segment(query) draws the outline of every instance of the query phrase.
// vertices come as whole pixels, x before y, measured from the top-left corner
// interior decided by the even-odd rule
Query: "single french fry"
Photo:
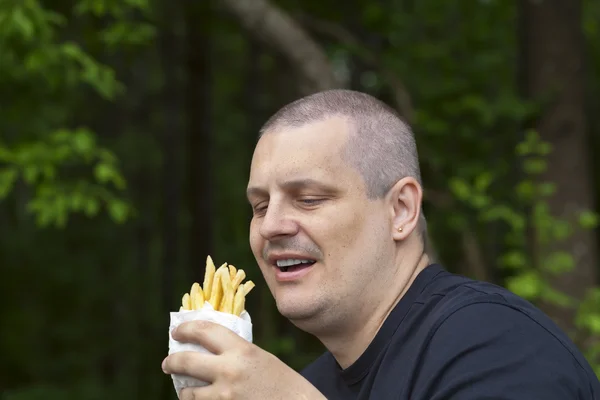
[[[255,286],[256,285],[252,282],[254,281],[247,281],[244,285],[245,295],[249,295],[248,294]]]
[[[239,286],[236,292],[233,303],[233,308],[232,313],[237,316],[240,316],[243,311],[245,307],[245,291],[243,286]]]
[[[222,312],[229,313],[233,313],[233,307],[235,291],[231,290],[226,291],[228,292],[224,292],[224,299],[223,297],[224,302],[222,307],[220,311]]]
[[[191,310],[196,310],[195,305],[196,307],[196,297],[198,296],[199,288],[200,290],[200,286],[196,281],[192,286],[190,292],[190,298]]]
[[[189,293],[185,293],[183,297],[182,298],[182,306],[184,310],[191,310],[191,299]]]
[[[212,287],[214,279],[215,271],[215,266],[213,261],[211,257],[207,255],[206,265],[205,276],[203,284],[203,290],[205,298],[210,298],[212,294]]]
[[[230,278],[232,282],[233,281],[236,275],[237,271],[236,267],[232,265],[229,265]]]
[[[205,301],[205,297],[203,291],[201,287],[198,287],[198,291],[195,295],[194,300],[192,305],[194,308],[194,310],[199,310],[203,308]]]
[[[232,286],[234,291],[237,291],[238,286],[240,285],[242,281],[246,278],[246,275],[244,270],[240,269],[241,270],[238,270],[235,276],[232,280]]]
[[[223,290],[223,303],[220,308],[219,311],[227,313],[232,313],[233,305],[233,299],[235,293],[233,289],[230,274],[230,270],[224,269],[221,273],[221,282]]]
[[[225,304],[226,300],[225,293],[222,298],[219,306],[216,310],[219,311],[223,310],[225,308]]]
[[[219,273],[219,271],[221,271],[226,270],[229,275],[229,271],[227,262],[224,263],[217,269],[215,273]]]
[[[211,296],[209,301],[213,308],[217,311],[219,310],[220,304],[222,300],[223,294],[223,290],[221,280],[222,275],[221,271],[225,268],[226,264],[224,264],[215,272],[212,284],[212,289]]]

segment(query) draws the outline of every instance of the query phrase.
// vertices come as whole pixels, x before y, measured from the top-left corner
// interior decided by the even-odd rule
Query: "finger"
[[[233,399],[238,398],[233,391],[229,388],[223,388],[219,389],[214,385],[207,385],[209,386],[197,387],[191,387],[182,389],[180,393],[180,400],[206,400],[229,399]]]
[[[191,351],[184,351],[171,354],[164,359],[162,366],[163,371],[167,374],[179,374],[195,378],[207,382],[212,382],[215,380],[219,370],[219,361],[215,355]]]
[[[247,342],[233,331],[221,325],[207,321],[189,321],[181,324],[172,332],[172,338],[180,342],[189,343],[195,343],[199,344],[214,354],[221,354],[227,349],[246,344]]]

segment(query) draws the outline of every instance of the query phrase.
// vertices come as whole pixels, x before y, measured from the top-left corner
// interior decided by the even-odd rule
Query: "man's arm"
[[[542,326],[521,312],[506,305],[494,303],[476,303],[464,307],[451,314],[440,326],[434,334],[424,354],[413,388],[414,399],[433,400],[481,400],[486,399],[507,400],[536,399],[553,400],[576,399],[593,399],[590,382],[585,370],[565,346]]]

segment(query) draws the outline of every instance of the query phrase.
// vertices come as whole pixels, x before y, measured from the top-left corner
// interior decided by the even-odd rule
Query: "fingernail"
[[[167,373],[166,368],[166,358],[165,358],[162,363],[161,367],[164,373]]]

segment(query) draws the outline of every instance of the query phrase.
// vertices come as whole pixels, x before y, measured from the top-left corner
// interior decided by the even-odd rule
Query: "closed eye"
[[[299,202],[303,204],[303,205],[310,206],[317,205],[326,200],[322,198],[306,198],[304,199],[299,199]]]
[[[268,203],[261,203],[253,207],[253,213],[256,214],[264,214],[268,206]]]

